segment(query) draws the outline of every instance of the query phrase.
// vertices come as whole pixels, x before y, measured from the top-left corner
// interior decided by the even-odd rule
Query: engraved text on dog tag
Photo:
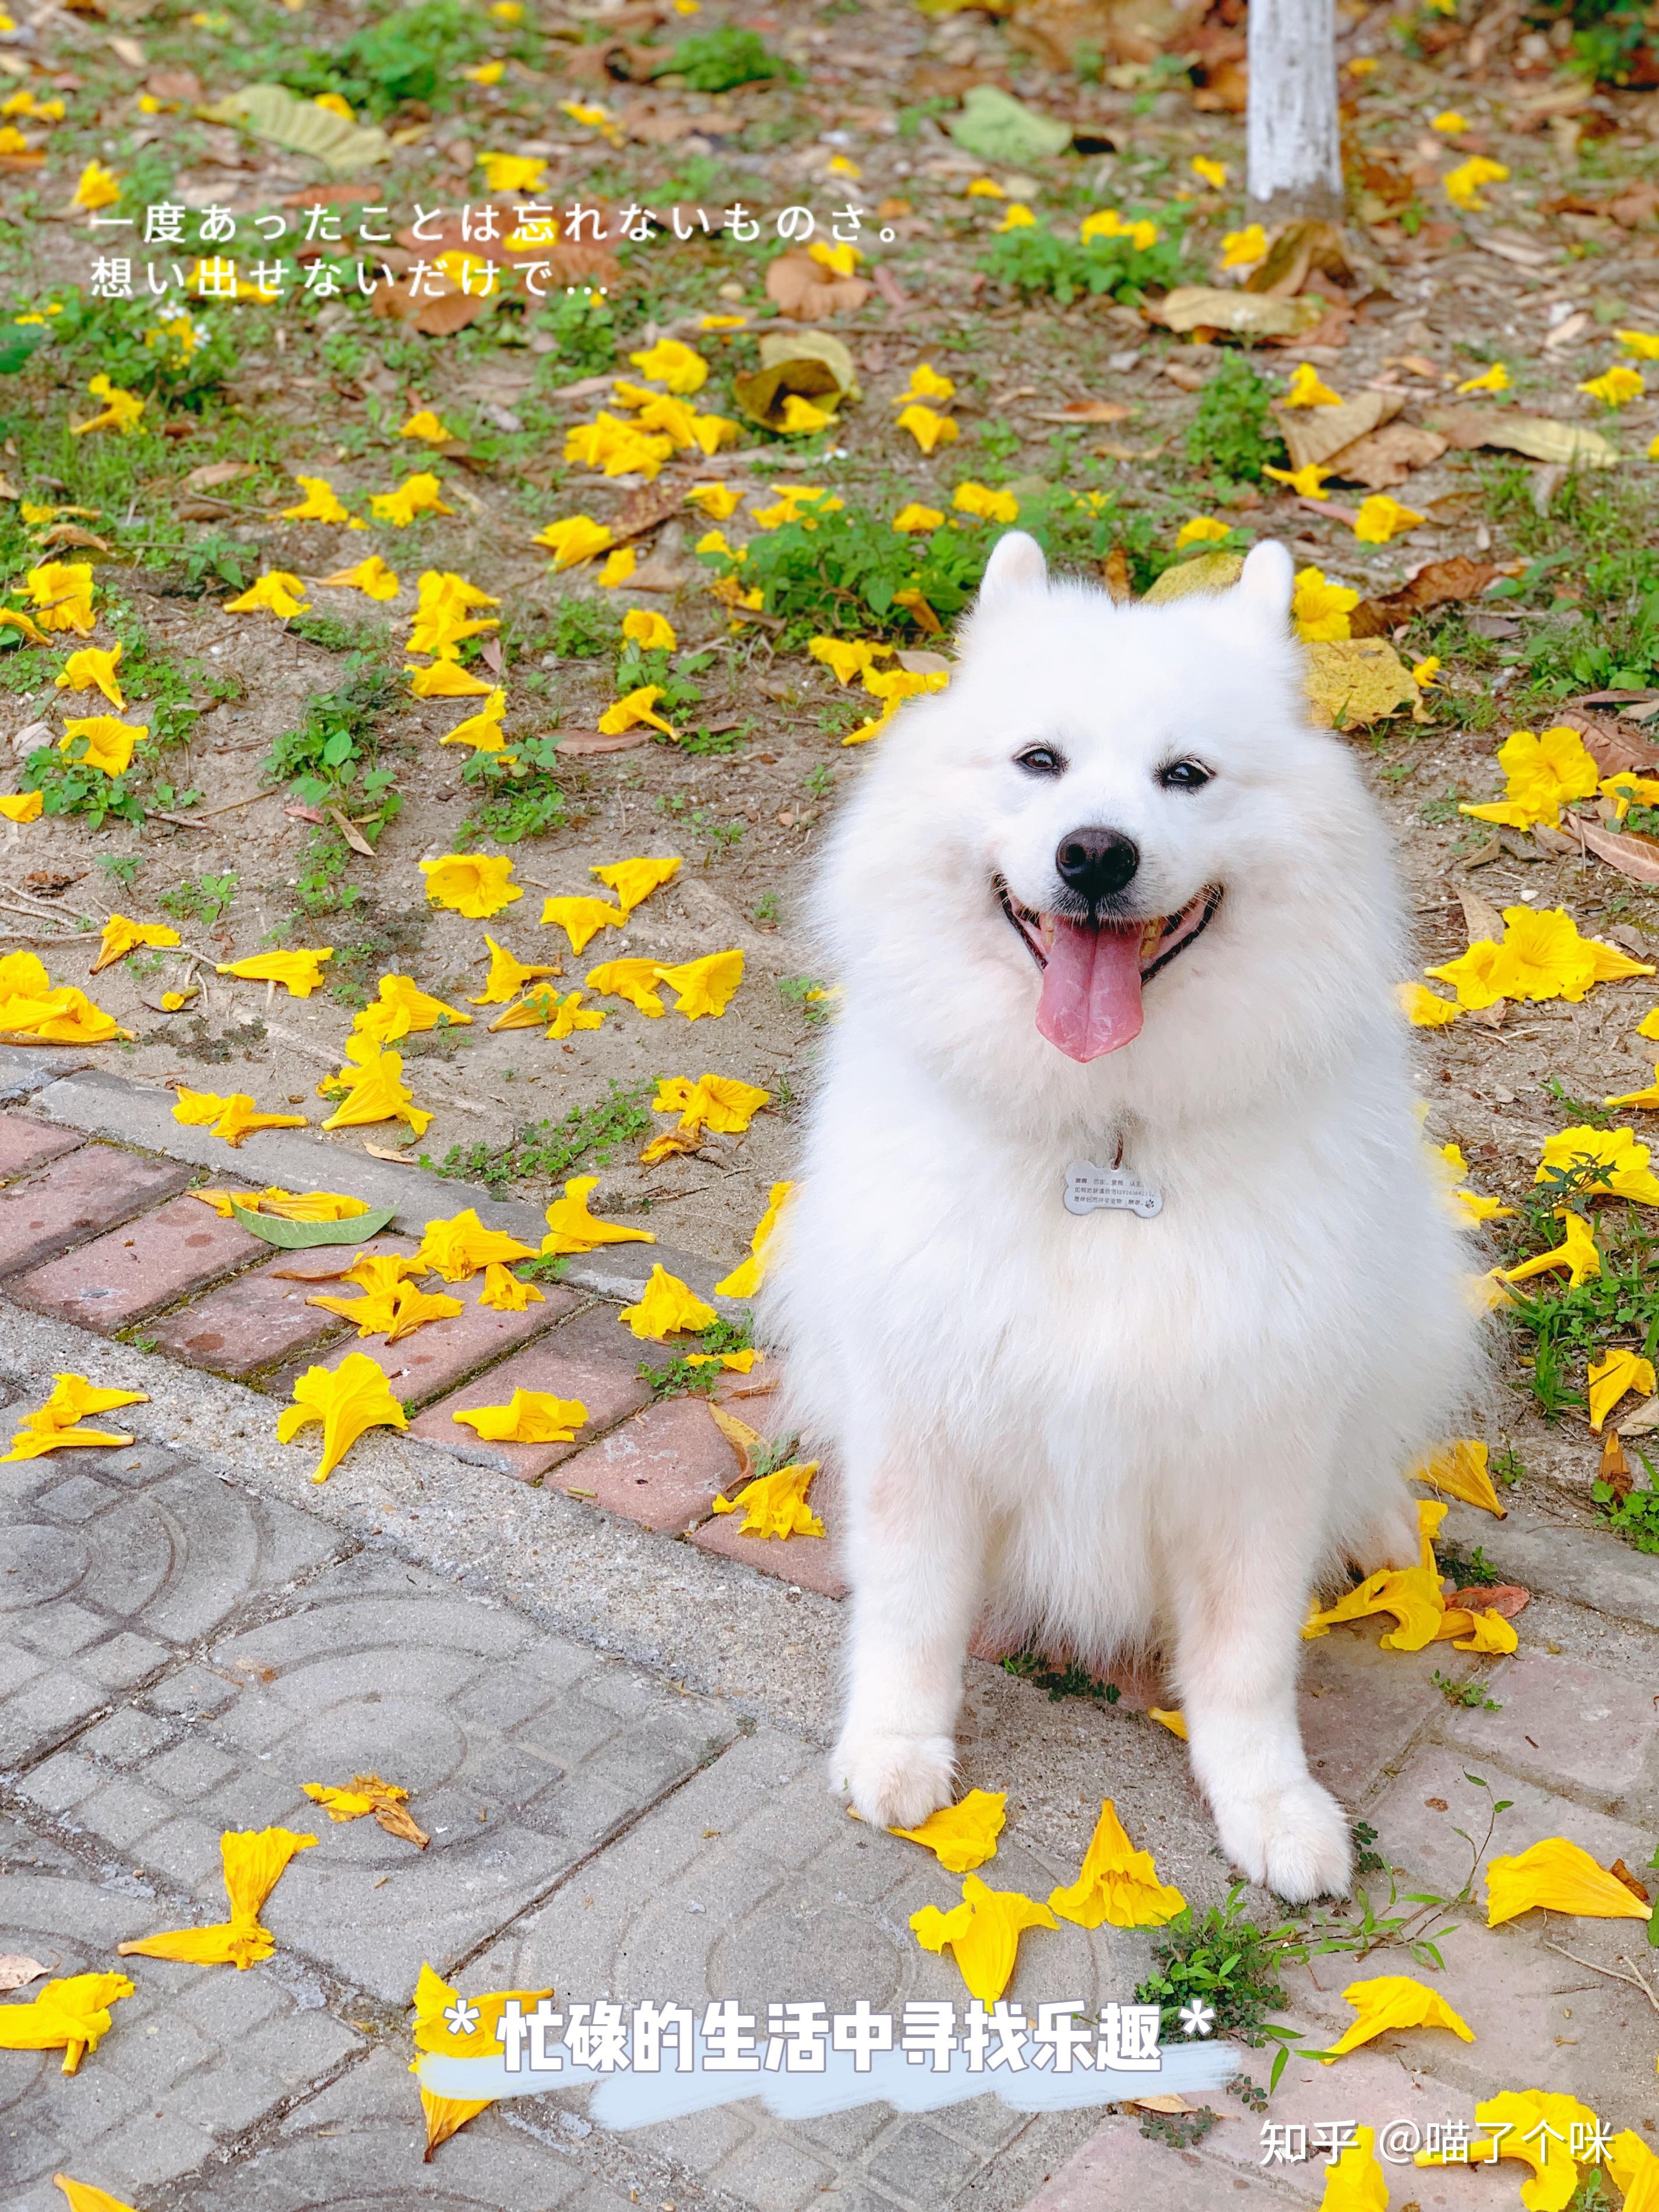
[[[1130,1210],[1144,1219],[1152,1219],[1162,1211],[1162,1194],[1137,1182],[1126,1170],[1116,1166],[1100,1168],[1087,1161],[1076,1161],[1067,1168],[1063,1201],[1067,1211],[1080,1216],[1099,1209]]]

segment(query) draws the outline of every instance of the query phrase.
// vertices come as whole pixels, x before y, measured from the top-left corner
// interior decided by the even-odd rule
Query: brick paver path
[[[623,2136],[592,2126],[579,2091],[498,2105],[422,2164],[406,2005],[422,1959],[470,1990],[556,1985],[562,1996],[869,2002],[963,1994],[952,1966],[919,1951],[906,1923],[920,1905],[954,1903],[957,1885],[912,1846],[851,1823],[823,1787],[822,1751],[834,1723],[842,1589],[833,1542],[761,1543],[712,1511],[736,1462],[700,1401],[653,1402],[615,1309],[659,1255],[708,1291],[702,1264],[641,1246],[596,1255],[520,1316],[478,1306],[390,1348],[369,1340],[414,1415],[410,1437],[369,1436],[323,1489],[308,1482],[315,1444],[275,1445],[275,1413],[295,1372],[356,1344],[279,1270],[334,1264],[330,1255],[277,1255],[184,1194],[203,1163],[216,1183],[347,1188],[399,1206],[385,1250],[478,1195],[309,1140],[253,1139],[240,1156],[167,1121],[167,1100],[94,1078],[52,1085],[41,1054],[0,1055],[0,1389],[33,1403],[56,1367],[149,1391],[131,1450],[63,1454],[0,1469],[0,1951],[30,1952],[59,1974],[111,1968],[120,1940],[221,1916],[220,1831],[278,1823],[317,1832],[266,1908],[276,1955],[248,1972],[131,1960],[137,1993],[74,2078],[50,2054],[0,2054],[0,2212],[60,2212],[59,2168],[152,2212],[450,2207],[933,2212],[1109,2212],[1318,2203],[1322,2163],[1262,2164],[1261,2118],[1231,2096],[1194,2150],[1155,2143],[1129,2112],[1027,2117],[990,2096],[921,2116],[877,2106],[813,2123],[774,2120],[757,2100]],[[1457,1511],[1448,1530],[1534,1587],[1517,1656],[1483,1668],[1497,1711],[1451,1708],[1429,1680],[1447,1653],[1382,1654],[1373,1624],[1309,1647],[1303,1710],[1315,1768],[1377,1832],[1401,1890],[1460,1887],[1486,1780],[1514,1802],[1495,1849],[1561,1833],[1638,1869],[1653,1856],[1659,1810],[1659,1574],[1614,1542]],[[1446,1940],[1444,1990],[1478,2037],[1399,2033],[1330,2069],[1293,2060],[1268,2117],[1285,2125],[1471,2119],[1474,2100],[1501,2087],[1563,2089],[1659,2144],[1659,2010],[1603,1969],[1656,1960],[1641,1923],[1543,1917],[1487,1932],[1477,1910]],[[1105,1791],[1168,1878],[1207,1905],[1229,1881],[1175,1741],[1138,1713],[1048,1698],[975,1662],[964,1726],[964,1781],[1010,1794],[994,1880],[1036,1896],[1070,1879]],[[1068,1927],[1028,1940],[1011,1997],[1128,1997],[1148,1958],[1144,1937]],[[518,1386],[582,1398],[591,1421],[574,1446],[495,1447],[448,1418]],[[366,1821],[332,1827],[299,1791],[371,1767],[409,1787],[433,1844],[423,1856]],[[1412,1966],[1391,1950],[1363,1965],[1330,1957],[1290,1978],[1295,2021],[1316,2045],[1347,2022],[1346,1982]],[[1511,2203],[1521,2167],[1460,2175],[1397,2166],[1393,2202],[1444,2212]],[[485,1219],[538,1232],[532,1209],[481,1201]],[[835,1534],[834,1474],[813,1495]],[[736,1408],[766,1428],[766,1395]]]

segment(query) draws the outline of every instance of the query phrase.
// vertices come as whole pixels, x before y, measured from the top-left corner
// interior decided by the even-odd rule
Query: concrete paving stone
[[[190,1181],[189,1170],[176,1162],[147,1158],[106,1145],[88,1144],[0,1192],[0,1274],[10,1279],[61,1255],[179,1193]]]
[[[327,2012],[302,2010],[263,1967],[244,1972],[144,1959],[119,1961],[114,1948],[155,1929],[159,1901],[139,1883],[112,1884],[56,1872],[0,1875],[0,1925],[8,1946],[50,1961],[56,1974],[123,1970],[136,1984],[136,1995],[114,2005],[112,2030],[73,2077],[62,2075],[60,2052],[8,2053],[0,2092],[0,2204],[61,2212],[63,2197],[50,2185],[58,2169],[109,2189],[124,2201],[191,2172],[214,2149],[338,2066],[362,2039]],[[205,1984],[216,1984],[209,2006],[192,2002]]]
[[[209,1664],[222,1685],[239,1685],[216,1713],[202,1711],[199,1688],[163,1711],[139,1697],[20,1779],[24,1797],[188,1891],[197,1908],[170,1906],[163,1925],[191,1924],[223,1913],[218,1842],[222,1830],[286,1824],[321,1839],[288,1869],[264,1915],[284,1952],[311,1960],[388,2002],[406,2000],[424,1957],[442,1971],[544,1892],[577,1857],[719,1753],[735,1727],[719,1707],[651,1685],[621,1713],[586,1695],[578,1674],[622,1671],[539,1632],[501,1607],[459,1597],[450,1587],[397,1561],[361,1557],[312,1580],[283,1602],[267,1593],[268,1618],[216,1644]],[[335,1826],[302,1796],[304,1782],[343,1783],[372,1768],[410,1790],[432,1845],[424,1854],[367,1820]],[[487,1686],[499,1679],[542,1686],[540,1703],[504,1728],[462,1719],[462,1710],[488,1710]],[[550,1709],[561,1720],[556,1752],[536,1741]]]
[[[258,1256],[265,1248],[237,1223],[222,1219],[192,1197],[183,1195],[124,1226],[9,1281],[9,1294],[23,1305],[107,1335],[185,1297]]]
[[[709,1516],[712,1498],[734,1478],[738,1464],[732,1448],[714,1424],[707,1404],[699,1398],[678,1398],[653,1406],[563,1463],[559,1477],[561,1486],[572,1492],[591,1492],[598,1506],[660,1532],[681,1534]]]
[[[76,1133],[14,1114],[0,1114],[0,1179],[9,1180],[76,1149],[85,1140]]]
[[[49,1085],[79,1072],[88,1065],[84,1057],[77,1057],[73,1048],[25,1047],[0,1045],[0,1103],[9,1103],[31,1097]]]
[[[928,2115],[908,2115],[881,2137],[871,2153],[865,2169],[869,2177],[902,2202],[923,2209],[950,2202],[981,2162],[977,2153],[945,2132]]]
[[[1487,1680],[1488,1694],[1498,1702],[1501,1711],[1449,1709],[1437,1729],[1474,1754],[1501,1759],[1508,1770],[1540,1784],[1573,1786],[1612,1813],[1650,1771],[1659,1737],[1659,1720],[1650,1686],[1565,1659],[1529,1651],[1499,1663]]]
[[[21,1686],[0,1695],[0,1760],[15,1766],[38,1757],[71,1725],[223,1622],[260,1592],[278,1589],[349,1551],[351,1539],[288,1505],[225,1483],[170,1453],[145,1455],[148,1485],[135,1491],[132,1472],[108,1464],[121,1455],[87,1450],[22,1463],[33,1474],[34,1498],[24,1497],[7,1532],[8,1567],[0,1577],[0,1648],[50,1662],[46,1678],[20,1667]],[[52,1502],[72,1482],[73,1526],[54,1525]],[[102,1490],[102,1510],[86,1510],[85,1485]]]
[[[1444,1665],[1443,1650],[1404,1654],[1381,1650],[1376,1623],[1355,1629],[1340,1628],[1304,1645],[1297,1696],[1304,1741],[1312,1773],[1348,1806],[1359,1807],[1378,1773],[1398,1762],[1419,1734],[1431,1723],[1443,1702],[1431,1679],[1434,1668]]]
[[[757,2212],[799,2212],[808,2203],[819,2198],[835,2179],[834,2168],[790,2140],[781,2130],[757,2134],[708,2173],[709,2183],[732,2194]]]
[[[1659,1628],[1659,1579],[1650,1560],[1609,1531],[1564,1525],[1558,1516],[1514,1503],[1504,1520],[1496,1522],[1489,1512],[1453,1503],[1442,1528],[1442,1549],[1454,1548],[1467,1556],[1479,1544],[1504,1580],[1628,1620]]]
[[[641,1347],[608,1307],[585,1312],[428,1408],[412,1425],[412,1433],[440,1445],[458,1458],[533,1482],[651,1401],[650,1387],[638,1376]],[[583,1404],[587,1419],[573,1443],[524,1445],[483,1443],[471,1429],[453,1420],[456,1412],[507,1402],[516,1389],[545,1392]]]
[[[763,2119],[759,2106],[750,2100],[740,2103],[714,2106],[641,2129],[639,2132],[641,2142],[697,2176],[707,2176],[755,2136],[757,2118]]]
[[[827,1470],[815,1478],[809,1492],[809,1503],[825,1527],[825,1537],[764,1538],[742,1532],[745,1514],[713,1515],[691,1532],[690,1541],[702,1549],[737,1561],[789,1584],[839,1600],[848,1595],[848,1585],[842,1571],[838,1534],[842,1518],[842,1498],[835,1472]]]
[[[1230,2172],[1200,2154],[1180,2152],[1145,2137],[1133,2118],[1113,2118],[1030,2197],[1024,2212],[1266,2212],[1285,2206],[1286,2197],[1264,2176],[1247,2178]]]
[[[453,1389],[465,1378],[546,1331],[578,1304],[575,1294],[557,1285],[546,1285],[544,1303],[520,1313],[501,1312],[478,1304],[485,1279],[481,1273],[465,1284],[428,1283],[424,1286],[463,1301],[462,1313],[427,1324],[391,1346],[381,1334],[349,1340],[314,1363],[331,1370],[351,1351],[365,1352],[383,1367],[393,1392],[410,1409]],[[294,1380],[312,1362],[289,1360],[260,1381],[258,1387],[283,1398],[290,1395]]]
[[[416,2200],[455,2212],[628,2212],[629,2195],[593,2179],[575,2160],[505,2124],[499,2106],[477,2117],[438,2149],[431,2166],[422,2165],[425,2134],[417,2091],[403,2051],[379,2051],[285,2115],[273,2139],[184,2189],[176,2200],[179,2212],[406,2212]]]
[[[354,1293],[331,1279],[335,1269],[361,1251],[368,1255],[414,1249],[408,1238],[383,1236],[367,1240],[361,1248],[331,1248],[278,1254],[265,1265],[249,1271],[157,1322],[150,1332],[160,1349],[193,1365],[240,1380],[281,1362],[305,1362],[348,1334],[350,1326],[329,1310],[306,1303],[313,1294]]]

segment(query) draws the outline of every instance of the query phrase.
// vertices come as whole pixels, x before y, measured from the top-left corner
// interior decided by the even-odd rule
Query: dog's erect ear
[[[1289,613],[1294,586],[1294,572],[1291,558],[1285,548],[1276,541],[1266,540],[1255,545],[1246,558],[1234,592],[1240,605],[1265,618],[1282,623]]]
[[[980,587],[979,604],[986,606],[1021,593],[1042,592],[1047,586],[1047,569],[1043,552],[1035,538],[1024,532],[1009,531],[999,539],[989,557]]]

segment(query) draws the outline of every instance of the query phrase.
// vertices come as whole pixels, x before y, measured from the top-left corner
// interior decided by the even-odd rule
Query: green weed
[[[1472,1680],[1459,1684],[1437,1668],[1431,1678],[1448,1703],[1461,1709],[1494,1711],[1502,1710],[1501,1703],[1488,1697],[1484,1683]]]
[[[1042,1656],[1028,1649],[1004,1657],[1000,1662],[1005,1672],[1046,1692],[1052,1703],[1068,1698],[1077,1698],[1115,1706],[1121,1695],[1116,1684],[1095,1679],[1077,1661],[1069,1662],[1062,1670],[1053,1668]]]
[[[1027,298],[1048,295],[1064,307],[1079,297],[1108,295],[1120,301],[1137,306],[1151,288],[1166,289],[1178,283],[1182,251],[1181,210],[1135,210],[1129,220],[1155,216],[1158,234],[1155,242],[1142,250],[1128,236],[1094,237],[1085,244],[1036,223],[993,236],[978,264],[990,278]]]
[[[1196,413],[1184,436],[1188,460],[1227,483],[1260,483],[1267,465],[1281,465],[1286,459],[1283,442],[1269,410],[1274,390],[1243,356],[1228,355],[1200,392]]]
[[[448,1177],[479,1181],[497,1194],[520,1182],[555,1182],[584,1163],[607,1167],[621,1148],[651,1130],[651,1115],[644,1103],[655,1087],[649,1082],[625,1088],[612,1079],[605,1097],[585,1107],[574,1107],[558,1122],[549,1120],[521,1125],[507,1144],[493,1147],[481,1144],[451,1148],[440,1166],[423,1155],[421,1164]]]
[[[171,889],[161,893],[155,902],[178,920],[199,921],[210,927],[234,904],[240,878],[231,871],[217,876],[204,873],[197,878],[185,878]]]

